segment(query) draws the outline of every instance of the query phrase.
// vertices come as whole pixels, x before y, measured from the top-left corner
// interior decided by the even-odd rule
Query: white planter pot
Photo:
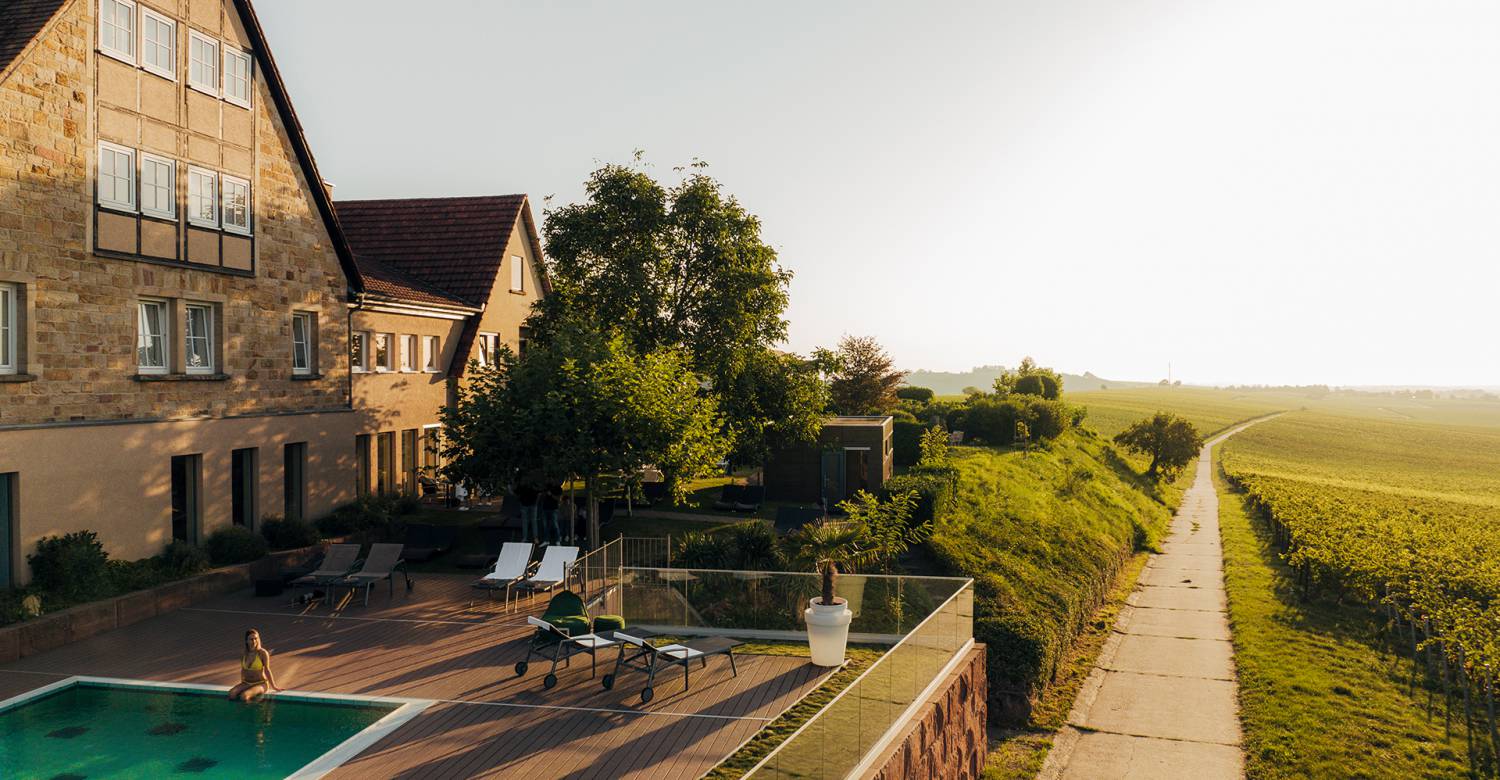
[[[812,664],[825,667],[837,667],[844,663],[850,623],[854,615],[843,602],[825,606],[820,596],[810,600],[810,605],[804,612],[807,628]]]

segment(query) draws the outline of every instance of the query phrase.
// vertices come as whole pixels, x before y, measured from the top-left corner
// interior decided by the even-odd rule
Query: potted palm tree
[[[841,569],[846,571],[874,560],[875,552],[865,546],[865,534],[859,527],[844,523],[830,523],[825,522],[804,526],[789,537],[795,558],[813,567],[822,577],[821,596],[812,598],[804,613],[813,664],[833,668],[844,663],[849,627],[853,615],[845,601],[835,596],[835,581]]]

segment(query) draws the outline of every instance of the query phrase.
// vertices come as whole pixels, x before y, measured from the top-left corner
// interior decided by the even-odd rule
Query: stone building
[[[42,536],[86,529],[97,531],[114,557],[137,558],[157,553],[171,539],[199,540],[217,526],[254,523],[264,513],[315,515],[353,497],[351,441],[356,427],[347,361],[347,303],[361,283],[255,15],[247,3],[201,0],[7,0],[0,29],[0,278],[6,346],[0,383],[0,582],[23,578],[24,553]]]
[[[357,477],[361,492],[418,492],[418,481],[431,485],[439,459],[441,428],[438,410],[453,399],[453,391],[472,361],[491,363],[502,345],[517,353],[524,348],[523,324],[534,302],[547,291],[540,243],[528,200],[524,195],[481,197],[339,201],[335,206],[366,287],[356,296],[351,328],[351,360],[354,407],[360,410],[360,428],[355,446]]]

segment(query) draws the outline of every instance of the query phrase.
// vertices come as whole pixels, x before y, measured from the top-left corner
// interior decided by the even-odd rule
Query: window
[[[217,97],[220,93],[218,68],[219,64],[219,42],[189,29],[190,51],[188,82],[190,87]]]
[[[250,194],[249,183],[242,179],[226,175],[222,177],[222,221],[224,230],[247,235],[250,233]]]
[[[102,142],[99,144],[98,189],[97,196],[99,205],[123,210],[136,211],[135,186],[135,150]]]
[[[226,46],[223,56],[223,96],[226,101],[249,109],[251,104],[252,64],[251,57],[248,53],[231,49]]]
[[[100,0],[100,51],[108,55],[135,65],[135,3],[131,0]]]
[[[19,478],[19,472],[0,474],[0,589],[12,588],[15,584],[13,580],[15,543],[13,543],[18,525],[15,511],[18,503],[15,499]]]
[[[306,312],[293,313],[292,327],[293,375],[309,375],[314,373],[313,366],[314,362],[313,355],[314,314]]]
[[[413,495],[419,495],[417,480],[418,446],[418,429],[413,429],[402,430],[400,443],[401,451],[401,476],[400,485],[402,492]]]
[[[217,173],[190,166],[188,174],[188,219],[191,224],[213,228],[218,227],[217,183]]]
[[[307,442],[297,442],[285,444],[283,451],[283,467],[284,517],[289,520],[303,520],[305,515]]]
[[[479,333],[477,360],[481,366],[489,366],[497,363],[498,349],[498,335],[491,333]]]
[[[259,476],[258,449],[254,448],[232,450],[231,479],[231,519],[233,524],[253,530],[257,513]]]
[[[357,434],[355,438],[356,456],[356,485],[357,495],[365,495],[370,492],[371,444],[371,436],[367,434]]]
[[[168,369],[168,343],[167,339],[168,307],[166,301],[141,301],[138,305],[138,370],[142,373],[166,373]]]
[[[519,256],[512,256],[511,261],[511,286],[510,288],[512,292],[524,292],[525,288],[524,284],[525,276],[525,262],[523,257]]]
[[[143,214],[169,219],[175,219],[175,161],[142,152],[141,159],[141,210]]]
[[[18,319],[19,297],[17,285],[0,284],[0,374],[15,374],[18,370],[18,334],[19,328]]]
[[[351,370],[358,372],[368,371],[369,342],[370,334],[366,332],[354,332],[351,338]]]
[[[423,370],[432,373],[438,373],[441,356],[440,340],[438,336],[424,336],[423,341]]]
[[[421,470],[423,475],[430,478],[436,479],[438,469],[441,464],[441,425],[428,425],[422,427],[422,453]]]
[[[527,327],[523,326],[518,329],[517,354],[518,358],[524,358],[527,353],[531,339],[531,330]]]
[[[172,535],[173,541],[184,541],[196,544],[199,540],[201,524],[201,474],[202,454],[171,457],[171,503]]]
[[[149,72],[174,80],[177,62],[176,51],[176,22],[143,7],[141,18],[141,66]]]
[[[386,333],[376,333],[374,337],[374,362],[376,371],[392,371],[394,367],[392,349],[394,340],[392,334]]]
[[[184,351],[185,369],[188,374],[210,374],[214,372],[213,338],[214,331],[212,306],[194,304],[186,306],[186,321]]]
[[[413,335],[403,335],[400,340],[401,344],[401,370],[404,372],[413,372],[417,370],[418,347],[417,336]]]
[[[395,465],[394,460],[395,432],[382,432],[376,436],[376,492],[382,495],[391,494],[394,490]]]

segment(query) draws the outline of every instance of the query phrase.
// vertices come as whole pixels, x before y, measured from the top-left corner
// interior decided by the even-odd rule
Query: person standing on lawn
[[[520,483],[514,490],[520,509],[522,527],[521,540],[525,542],[541,542],[538,524],[538,505],[539,491],[535,484],[528,480]]]
[[[558,520],[558,512],[563,494],[563,489],[560,483],[554,482],[549,484],[540,498],[540,507],[543,531],[550,529],[551,544],[562,544],[562,535]]]

